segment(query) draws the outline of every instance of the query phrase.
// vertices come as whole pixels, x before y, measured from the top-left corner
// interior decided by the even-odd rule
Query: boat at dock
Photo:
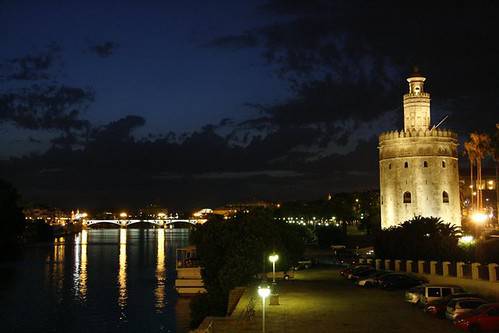
[[[176,269],[177,277],[175,281],[175,289],[180,296],[191,296],[202,293],[206,293],[206,291],[201,273],[202,268],[197,257],[196,246],[189,246],[187,247],[176,249]]]

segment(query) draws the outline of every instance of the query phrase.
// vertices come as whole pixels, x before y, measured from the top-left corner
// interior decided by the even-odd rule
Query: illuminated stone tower
[[[385,132],[379,136],[380,199],[382,229],[400,224],[418,215],[439,217],[445,222],[460,226],[461,222],[458,169],[457,140],[457,135],[451,131],[434,128],[430,128],[430,94],[424,91],[424,83],[426,79],[418,73],[414,73],[407,80],[409,84],[409,92],[403,96],[404,112],[404,130]]]

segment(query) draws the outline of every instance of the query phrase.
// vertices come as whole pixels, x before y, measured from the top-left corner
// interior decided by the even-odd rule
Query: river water
[[[141,332],[185,332],[189,326],[188,300],[178,298],[174,290],[175,268],[175,249],[188,244],[188,229],[98,229],[82,231],[78,234],[60,238],[52,245],[27,248],[20,259],[12,262],[0,264],[0,332]]]

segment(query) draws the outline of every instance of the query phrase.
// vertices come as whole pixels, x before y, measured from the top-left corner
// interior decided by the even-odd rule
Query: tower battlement
[[[445,129],[441,129],[435,128],[437,129],[415,130],[409,131],[399,130],[401,131],[396,130],[384,132],[379,135],[379,142],[387,140],[402,138],[417,137],[447,137],[452,138],[457,140],[458,137],[456,133],[450,130]]]

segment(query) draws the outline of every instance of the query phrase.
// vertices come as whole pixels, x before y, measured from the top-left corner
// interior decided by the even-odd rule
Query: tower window
[[[411,203],[411,193],[407,191],[408,192],[404,192],[403,197],[403,203]]]
[[[423,162],[423,167],[426,168],[428,167],[428,162],[426,161]]]
[[[404,168],[408,168],[408,162],[404,162]]]
[[[443,203],[449,203],[449,196],[447,192],[445,191],[443,191],[442,195]]]
[[[389,163],[388,168],[391,169],[392,167],[391,163]]]
[[[445,168],[446,166],[446,165],[445,161],[442,161],[442,168]]]

